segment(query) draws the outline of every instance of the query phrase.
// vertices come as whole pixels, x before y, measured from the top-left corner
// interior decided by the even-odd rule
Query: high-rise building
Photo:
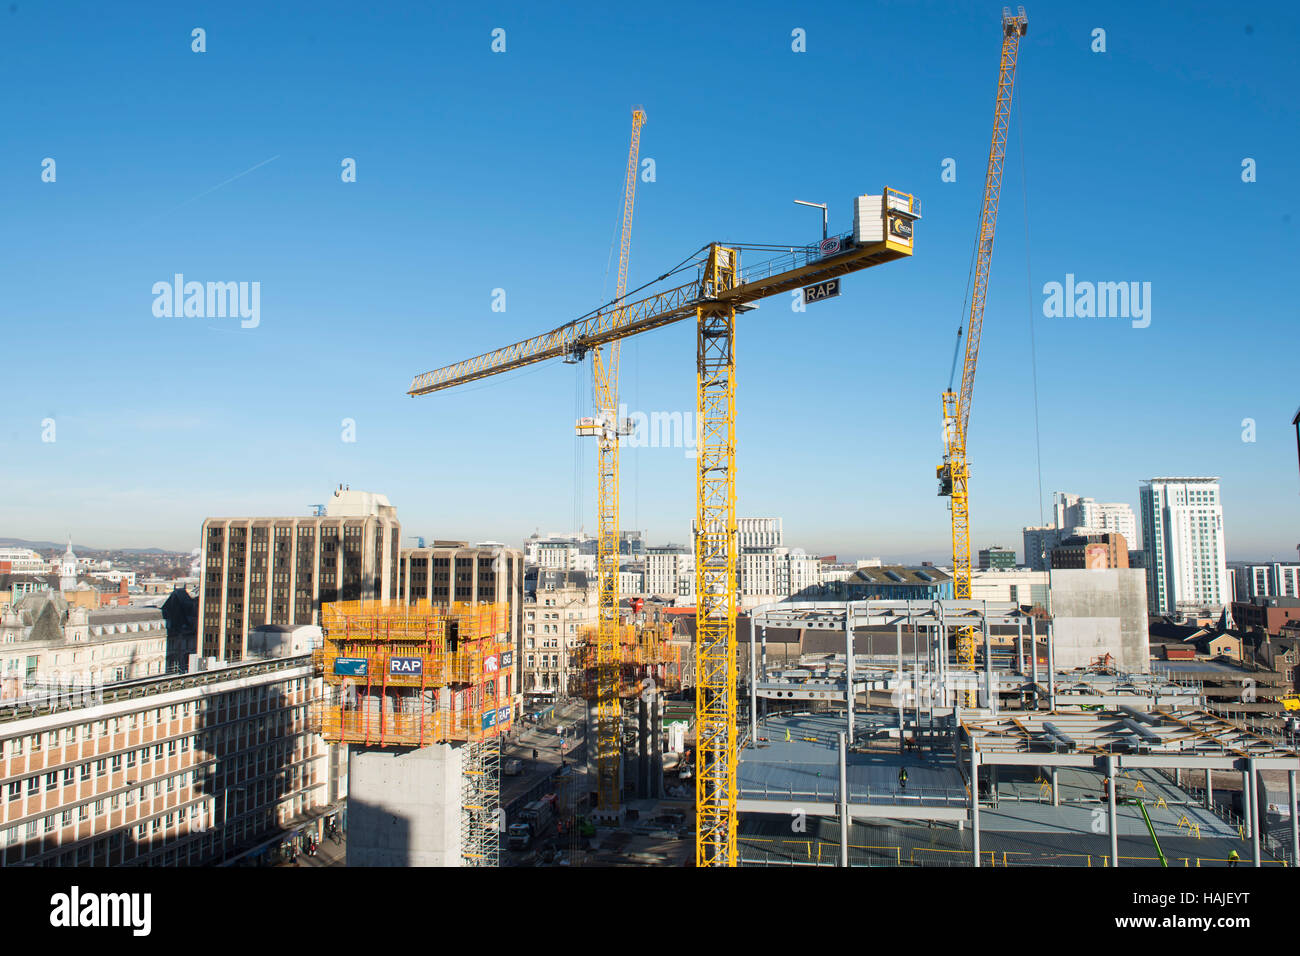
[[[273,518],[208,518],[201,529],[204,554],[199,594],[199,654],[229,661],[244,659],[249,630],[262,625],[320,624],[320,604],[337,601],[397,598],[400,527],[395,510],[383,495],[340,489],[333,495],[323,516]]]
[[[647,548],[645,554],[645,593],[655,595],[689,597],[694,594],[694,553],[686,546],[670,545]]]
[[[1139,488],[1146,558],[1149,611],[1161,614],[1175,612],[1180,608],[1226,607],[1231,597],[1227,571],[1219,480],[1213,477],[1166,477],[1149,479]]]
[[[1055,513],[1056,527],[1074,535],[1114,532],[1121,534],[1129,544],[1136,547],[1138,541],[1136,519],[1132,508],[1126,503],[1110,503],[1098,502],[1094,499],[1057,491],[1055,503]]]

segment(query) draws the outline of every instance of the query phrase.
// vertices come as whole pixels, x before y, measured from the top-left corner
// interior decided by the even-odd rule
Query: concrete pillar
[[[1050,768],[1050,783],[1052,794],[1052,807],[1059,807],[1058,778],[1058,769],[1055,765]]]
[[[347,864],[351,866],[461,866],[461,810],[463,745],[439,744],[417,749],[351,746],[349,750],[349,807]]]
[[[1300,866],[1300,812],[1300,808],[1297,804],[1297,771],[1292,770],[1288,772],[1289,796],[1289,817],[1291,828],[1292,867]]]
[[[761,674],[764,681],[768,679],[767,631],[766,624],[760,627],[761,641]]]
[[[849,831],[851,823],[849,808],[849,795],[847,779],[847,747],[845,734],[841,732],[838,736],[839,750],[840,833],[840,866],[847,868],[849,864],[848,848],[849,844]]]
[[[1106,772],[1108,777],[1108,806],[1111,852],[1111,866],[1119,867],[1117,812],[1116,792],[1117,786],[1117,758],[1113,755],[1108,755]]]
[[[1257,771],[1255,757],[1248,760],[1248,775],[1250,783],[1249,798],[1251,807],[1252,827],[1251,831],[1253,863],[1255,867],[1262,867],[1261,852],[1261,841],[1260,837],[1263,815],[1260,811],[1259,788],[1259,776]]]
[[[980,835],[979,824],[978,779],[979,754],[975,747],[973,739],[970,740],[970,776],[971,798],[971,816],[973,847],[973,866],[980,867]]]
[[[1207,768],[1205,772],[1205,784],[1204,805],[1206,809],[1213,810],[1213,801],[1212,770]]]

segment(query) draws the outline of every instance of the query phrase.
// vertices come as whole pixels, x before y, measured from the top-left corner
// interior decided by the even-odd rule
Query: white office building
[[[1227,571],[1219,480],[1212,477],[1171,477],[1150,479],[1141,485],[1139,492],[1147,566],[1148,606],[1152,613],[1171,613],[1183,608],[1222,607],[1229,602],[1231,595]]]
[[[1070,530],[1066,536],[1115,532],[1122,534],[1130,547],[1138,548],[1136,516],[1128,503],[1113,503],[1098,502],[1094,499],[1057,491],[1055,504],[1056,528]]]

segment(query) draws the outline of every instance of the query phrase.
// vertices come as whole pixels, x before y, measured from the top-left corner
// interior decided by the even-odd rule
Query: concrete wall
[[[1055,662],[1058,670],[1084,666],[1106,654],[1111,654],[1120,670],[1142,674],[1149,670],[1146,587],[1145,571],[1141,569],[1112,569],[1094,570],[1051,570],[1051,605],[1055,646]]]
[[[462,765],[464,745],[439,744],[417,749],[350,746],[348,766],[348,817],[347,866],[462,866],[460,839],[461,819]]]

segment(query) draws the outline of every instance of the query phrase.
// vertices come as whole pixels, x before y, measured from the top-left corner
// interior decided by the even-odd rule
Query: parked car
[[[502,772],[508,776],[518,776],[523,774],[523,768],[522,761],[516,757],[505,760],[502,766]]]

